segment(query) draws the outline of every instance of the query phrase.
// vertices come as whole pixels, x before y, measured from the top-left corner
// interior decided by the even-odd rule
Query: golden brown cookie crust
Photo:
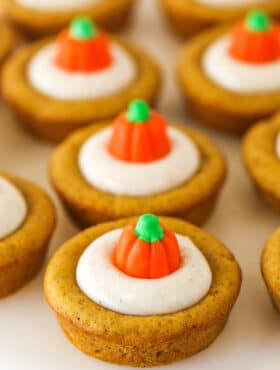
[[[76,15],[86,15],[92,18],[99,25],[109,30],[115,30],[122,27],[127,20],[134,5],[137,0],[107,0],[91,6],[80,8],[75,10],[58,12],[56,11],[41,11],[22,6],[15,0],[0,0],[0,4],[3,8],[5,15],[26,34],[32,37],[41,37],[56,33],[69,23]]]
[[[55,312],[63,329],[71,341],[81,350],[90,355],[106,361],[135,366],[151,366],[169,363],[192,355],[207,347],[219,334],[225,325],[231,310],[238,296],[241,283],[241,275],[239,267],[233,256],[222,244],[200,229],[181,220],[169,218],[161,218],[162,222],[170,229],[177,233],[189,236],[205,256],[213,273],[213,281],[208,295],[193,307],[172,314],[148,316],[133,316],[120,314],[109,310],[95,303],[82,293],[76,282],[75,274],[78,261],[82,253],[93,240],[111,230],[119,228],[135,220],[130,218],[103,224],[87,229],[63,245],[54,256],[47,267],[44,283],[46,300]]]
[[[100,222],[132,216],[144,213],[153,213],[181,217],[198,224],[203,223],[212,211],[226,176],[226,165],[224,157],[212,142],[205,136],[194,130],[178,125],[177,128],[192,139],[198,147],[201,154],[202,165],[198,173],[193,176],[191,180],[181,186],[166,192],[151,196],[143,197],[118,196],[104,192],[88,184],[80,172],[77,159],[81,146],[90,136],[107,127],[111,123],[104,123],[97,125],[92,125],[73,134],[56,148],[51,158],[50,165],[50,175],[52,183],[72,217],[82,226],[89,226]]]
[[[27,181],[0,172],[1,176],[6,178],[20,190],[26,200],[28,208],[28,214],[22,226],[15,232],[5,238],[0,240],[0,297],[4,297],[12,293],[20,288],[28,282],[34,277],[41,267],[48,245],[50,239],[55,226],[55,211],[52,202],[44,192],[37,186]]]
[[[160,84],[160,76],[159,69],[150,56],[130,43],[120,38],[116,40],[114,37],[115,42],[125,49],[132,57],[138,67],[138,74],[134,81],[122,91],[114,95],[97,99],[90,99],[79,101],[69,101],[60,100],[46,96],[34,88],[29,82],[26,73],[26,69],[29,62],[36,52],[49,43],[54,39],[49,39],[35,43],[17,52],[3,67],[3,73],[2,88],[4,97],[18,116],[21,122],[29,129],[41,137],[51,140],[61,140],[74,130],[94,122],[112,118],[125,109],[130,101],[136,98],[141,98],[153,104],[155,101],[159,92]]]
[[[13,27],[5,21],[1,19],[0,20],[0,33],[1,37],[0,50],[0,63],[2,63],[8,55],[14,48],[18,42],[19,41],[19,37]]]
[[[225,89],[209,79],[204,72],[202,66],[202,60],[203,54],[208,46],[224,35],[229,32],[233,25],[231,24],[226,26],[221,26],[202,33],[194,37],[184,48],[178,64],[178,79],[189,110],[200,121],[206,125],[214,128],[232,133],[240,134],[247,130],[252,124],[277,112],[280,106],[280,89],[272,92],[266,92],[262,94],[243,94],[230,91]]]
[[[271,206],[278,211],[280,211],[280,161],[276,153],[276,141],[277,135],[280,131],[280,116],[276,116],[272,120],[259,123],[251,128],[245,136],[243,142],[243,159],[246,167],[253,182],[256,186],[264,200]]]
[[[278,311],[280,311],[280,229],[277,229],[270,238],[267,242],[264,249],[261,260],[261,264],[262,274],[273,303]]]
[[[212,27],[220,23],[229,21],[240,18],[246,14],[251,9],[255,7],[251,5],[235,7],[228,7],[210,6],[194,0],[159,0],[160,3],[170,23],[174,30],[183,35],[188,37],[208,27]],[[274,0],[261,4],[261,8],[273,16],[278,18],[280,15],[280,4]]]

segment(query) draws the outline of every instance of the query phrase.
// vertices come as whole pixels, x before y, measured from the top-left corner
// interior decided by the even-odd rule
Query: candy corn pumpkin
[[[169,153],[171,145],[167,133],[165,120],[161,115],[154,111],[151,111],[147,103],[141,100],[134,100],[129,106],[128,111],[120,115],[113,123],[113,132],[108,145],[109,152],[115,157],[123,161],[138,162],[148,162],[160,159]]]
[[[151,279],[160,278],[168,275],[175,271],[179,268],[181,258],[178,243],[175,234],[161,225],[157,216],[150,214],[145,214],[139,218],[137,224],[131,224],[124,228],[115,250],[115,264],[121,271],[130,276],[137,278]]]
[[[251,11],[248,15],[244,22],[239,22],[234,29],[231,36],[231,43],[229,51],[233,58],[244,62],[255,63],[264,63],[271,62],[278,59],[280,56],[280,30],[278,25],[273,24],[266,13],[259,11]]]
[[[69,30],[62,31],[58,38],[58,53],[56,59],[56,64],[62,69],[75,72],[90,72],[102,70],[110,66],[112,62],[112,58],[109,46],[109,39],[105,33],[99,31],[91,20],[85,17],[78,17],[72,21]]]

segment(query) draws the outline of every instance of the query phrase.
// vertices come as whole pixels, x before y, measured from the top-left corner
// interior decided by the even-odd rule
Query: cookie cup
[[[230,6],[223,7],[219,6],[210,6],[194,0],[159,0],[161,6],[170,24],[175,31],[183,36],[188,37],[206,28],[211,27],[223,22],[226,22],[240,18],[246,14],[251,9],[255,7],[253,5],[237,6],[230,7]],[[274,17],[280,17],[280,4],[273,0],[262,3],[261,8]],[[256,7],[260,6],[256,0],[255,8]]]
[[[253,94],[238,93],[226,89],[212,81],[206,74],[203,69],[202,60],[204,53],[211,44],[229,32],[232,28],[233,24],[222,26],[204,32],[194,37],[184,48],[178,63],[177,72],[178,79],[187,107],[191,114],[204,124],[215,129],[235,134],[241,134],[247,130],[252,124],[264,118],[267,118],[277,112],[280,106],[280,87],[277,91]]]
[[[82,129],[73,134],[56,148],[51,158],[49,170],[51,181],[54,187],[72,218],[81,226],[85,227],[101,222],[147,213],[152,213],[163,215],[176,216],[197,224],[203,223],[210,215],[215,205],[226,176],[226,165],[224,157],[216,147],[208,138],[194,130],[176,124],[179,130],[193,140],[201,154],[201,166],[198,172],[188,181],[178,187],[162,193],[143,197],[136,197],[110,194],[94,187],[88,183],[81,173],[78,164],[78,157],[81,147],[90,136],[109,126],[111,122],[109,122]]]
[[[280,210],[280,161],[276,153],[276,143],[277,135],[280,131],[280,116],[278,115],[271,120],[261,122],[252,127],[245,136],[243,142],[243,161],[253,183],[258,190],[261,196],[271,207],[279,212]]]
[[[6,58],[13,50],[19,41],[19,37],[15,30],[5,21],[1,19],[0,22],[0,32],[1,36],[0,53],[0,63],[2,63]]]
[[[136,98],[140,98],[145,100],[151,104],[155,103],[160,87],[160,73],[157,66],[150,56],[130,43],[120,38],[114,40],[119,46],[125,49],[134,60],[138,68],[138,73],[134,81],[128,86],[114,95],[97,99],[84,99],[80,101],[74,100],[60,100],[47,96],[36,89],[32,86],[28,79],[26,71],[29,63],[33,56],[43,47],[54,41],[54,39],[49,39],[37,42],[20,50],[4,65],[3,70],[2,89],[4,97],[23,126],[39,136],[48,140],[57,141],[61,140],[73,131],[88,124],[102,120],[112,118],[125,109],[130,101]]]
[[[115,30],[121,28],[127,21],[134,4],[136,3],[136,0],[112,0],[100,1],[99,4],[90,5],[72,10],[60,11],[52,11],[33,9],[29,7],[26,7],[18,3],[17,0],[0,0],[0,5],[2,6],[5,16],[17,26],[21,31],[23,33],[32,38],[47,36],[55,33],[65,26],[77,15],[85,15],[91,18],[100,26],[104,27],[109,30]]]
[[[261,260],[261,268],[263,277],[272,300],[274,304],[276,309],[280,312],[280,229],[277,229],[270,238],[267,242],[264,249]]]
[[[91,227],[64,244],[57,252],[51,260],[47,268],[44,281],[45,295],[47,301],[56,314],[60,324],[70,341],[82,351],[89,355],[105,361],[126,365],[139,366],[144,367],[165,364],[185,358],[198,352],[210,345],[223,329],[238,295],[241,282],[241,276],[239,266],[230,252],[219,242],[198,228],[181,220],[169,218],[160,218],[166,227],[175,232],[190,237],[206,258],[213,273],[213,281],[209,292],[200,302],[192,307],[172,314],[148,316],[133,316],[121,314],[104,308],[88,298],[79,288],[76,281],[76,269],[79,259],[83,252],[91,242],[103,234],[111,230],[123,227],[128,223],[136,219],[120,220]]]
[[[1,173],[0,174],[12,183],[23,195],[28,207],[26,219],[23,223],[15,232],[0,240],[0,298],[4,297],[12,293],[20,288],[30,281],[37,273],[41,268],[48,246],[49,242],[55,227],[55,211],[52,202],[48,197],[39,187],[27,181]]]

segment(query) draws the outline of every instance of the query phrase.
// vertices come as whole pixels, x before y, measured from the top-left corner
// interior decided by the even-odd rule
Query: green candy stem
[[[142,123],[148,121],[150,117],[150,108],[148,104],[144,101],[139,99],[136,99],[129,104],[127,115],[127,119],[132,122],[137,124],[138,123]]]
[[[256,10],[248,13],[248,14],[245,21],[246,26],[250,31],[255,32],[264,32],[270,29],[271,25],[271,22],[269,16],[264,12],[260,10]]]
[[[143,214],[138,220],[137,225],[136,223],[135,233],[138,239],[144,240],[145,241],[149,243],[152,243],[160,241],[164,236],[164,230],[161,226],[158,217],[152,214]]]
[[[86,17],[77,17],[71,22],[70,27],[70,34],[71,34],[73,38],[78,39],[84,40],[94,38],[98,33],[98,32],[97,28],[90,18]]]

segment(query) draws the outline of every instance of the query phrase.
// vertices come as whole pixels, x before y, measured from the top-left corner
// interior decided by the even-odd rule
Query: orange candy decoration
[[[268,63],[277,60],[280,56],[280,30],[279,26],[271,23],[267,15],[261,11],[251,11],[248,15],[245,21],[237,24],[232,33],[231,40],[231,44],[229,50],[229,52],[233,58],[243,62],[254,63]]]
[[[246,62],[253,63],[265,63],[273,61],[278,59],[280,55],[279,32],[278,26],[273,26],[269,32],[264,33],[260,35],[255,33],[251,33],[246,30],[243,24],[239,24],[233,32],[232,37],[232,41],[231,46],[229,51],[232,56],[236,59]]]
[[[229,51],[233,58],[244,62],[253,63],[266,63],[276,61],[280,56],[280,30],[279,26],[275,24],[271,24],[270,20],[266,14],[260,11],[253,11],[247,15],[246,21],[237,24],[232,33],[231,38],[231,43]]]
[[[167,133],[165,119],[155,111],[150,112],[148,105],[144,101],[136,100],[131,103],[127,112],[120,115],[113,123],[113,132],[108,145],[108,149],[112,156],[120,160],[131,162],[149,162],[160,159],[168,154],[171,148],[171,144]]]
[[[105,33],[99,32],[95,29],[94,25],[88,18],[77,18],[72,23],[69,30],[65,30],[59,35],[57,40],[58,46],[58,53],[55,61],[58,66],[62,69],[73,72],[90,72],[102,70],[110,66],[112,62],[112,57],[110,51],[110,42],[108,37]]]
[[[128,275],[136,278],[151,279],[161,278],[170,274],[179,268],[181,259],[178,243],[174,233],[166,229],[159,223],[159,219],[155,216],[151,214],[147,214],[140,217],[137,224],[131,224],[125,227],[120,238],[115,250],[115,265],[123,272]]]

